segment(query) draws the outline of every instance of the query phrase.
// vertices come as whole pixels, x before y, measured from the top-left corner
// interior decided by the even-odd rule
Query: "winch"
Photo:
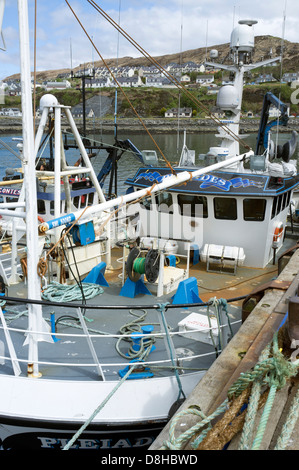
[[[153,283],[158,279],[159,273],[159,268],[160,256],[159,251],[155,249],[151,249],[144,255],[140,248],[134,247],[130,252],[127,259],[126,264],[126,271],[131,281],[137,282],[144,273],[148,282]]]

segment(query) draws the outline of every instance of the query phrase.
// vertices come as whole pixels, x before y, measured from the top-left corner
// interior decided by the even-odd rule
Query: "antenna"
[[[285,6],[283,14],[282,34],[281,43],[281,51],[280,70],[280,84],[279,99],[281,99],[282,78],[283,68],[283,62],[284,46],[285,28],[286,20],[286,16],[287,0],[285,0]],[[279,123],[279,119],[277,119],[277,124],[276,143],[276,151],[277,153],[278,143]]]
[[[178,154],[179,147],[180,127],[180,119],[181,99],[181,90],[179,90],[178,97],[178,104],[177,123],[177,152]],[[181,5],[181,15],[180,34],[180,66],[182,66],[182,54],[183,34],[183,0],[182,0]],[[180,77],[182,76],[181,67],[180,69]]]
[[[286,16],[287,0],[285,0],[285,6],[283,14],[283,20],[282,31],[281,48],[281,66],[280,75],[280,79],[282,79],[283,62],[284,46],[285,28],[286,20]]]
[[[206,32],[206,62],[207,60],[207,54],[208,40],[208,21],[207,19]]]
[[[115,87],[115,103],[114,122],[115,128],[114,133],[116,139],[117,137],[117,125],[116,121],[117,113],[117,87]],[[119,48],[120,34],[118,30],[117,39],[117,60],[116,65],[118,68],[119,52]],[[121,0],[119,0],[119,9],[118,24],[120,25],[121,6]]]
[[[73,71],[72,56],[72,40],[70,37],[70,58],[71,72]]]
[[[6,46],[5,41],[2,30],[3,20],[5,5],[5,0],[0,0],[0,33],[2,40],[2,44],[3,44],[0,48],[0,50],[6,51]]]

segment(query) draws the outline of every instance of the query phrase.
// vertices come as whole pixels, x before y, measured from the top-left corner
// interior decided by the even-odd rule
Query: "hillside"
[[[257,36],[255,40],[254,61],[257,62],[270,57],[270,51],[272,51],[272,57],[280,56],[282,38],[270,36]],[[195,49],[185,51],[181,53],[169,54],[161,56],[156,56],[155,60],[163,66],[169,64],[170,62],[183,63],[190,61],[201,64],[206,58],[206,48],[202,47]],[[299,43],[295,43],[284,40],[283,65],[283,72],[295,72],[299,70]],[[125,57],[118,59],[118,66],[128,66],[149,65],[149,60],[143,57],[134,58],[130,57]],[[60,69],[58,70],[49,70],[37,72],[37,80],[51,80],[61,73],[70,72],[70,69]],[[226,62],[229,52],[229,43],[214,46],[208,47],[208,57],[210,49],[217,49],[219,52],[219,57],[220,61]],[[109,66],[116,65],[116,59],[113,58],[105,60]],[[95,61],[96,67],[105,65],[100,61]],[[6,78],[19,78],[19,74],[17,74]],[[73,71],[77,70],[84,64],[79,64]]]

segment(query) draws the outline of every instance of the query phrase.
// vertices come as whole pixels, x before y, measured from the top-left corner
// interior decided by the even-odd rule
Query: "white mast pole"
[[[28,299],[40,300],[40,280],[37,273],[38,253],[37,207],[35,168],[35,155],[32,100],[31,85],[30,58],[29,26],[28,21],[28,5],[27,0],[18,0],[19,29],[20,37],[20,56],[22,103],[23,148],[24,177],[26,209],[27,261]],[[39,329],[42,323],[42,317],[41,306],[28,303],[29,328],[27,340],[29,344],[28,361],[28,373],[34,377],[39,377],[38,362],[38,335],[29,332],[41,331]]]

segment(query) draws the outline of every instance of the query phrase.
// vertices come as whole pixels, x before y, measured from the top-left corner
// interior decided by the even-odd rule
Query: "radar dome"
[[[218,58],[218,50],[214,49],[213,48],[210,52],[210,58]]]
[[[42,111],[45,106],[50,108],[58,104],[58,100],[57,99],[54,95],[50,94],[47,94],[43,95],[40,101],[40,110]]]
[[[229,110],[233,108],[237,108],[239,104],[239,98],[237,89],[232,85],[226,85],[221,88],[220,89],[217,96],[217,106],[224,110]]]
[[[240,52],[251,52],[254,47],[254,31],[252,25],[258,22],[254,20],[240,20],[238,25],[232,32],[230,45],[232,50],[237,50]]]

